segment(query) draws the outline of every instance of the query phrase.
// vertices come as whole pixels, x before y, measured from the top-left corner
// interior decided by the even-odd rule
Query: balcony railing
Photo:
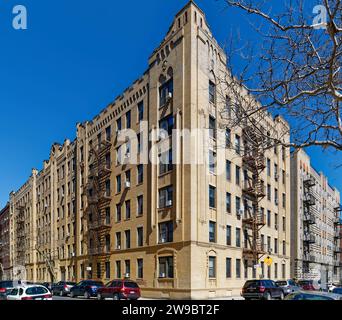
[[[316,224],[316,217],[312,214],[306,214],[305,216],[304,214],[303,220],[305,223],[312,224]]]
[[[305,235],[304,236],[303,241],[311,244],[315,243],[316,241],[315,235],[309,234]]]
[[[313,177],[309,177],[309,178],[304,179],[304,186],[307,187],[311,187],[315,186],[316,183],[314,178]]]
[[[310,193],[308,193],[304,196],[304,200],[303,201],[305,205],[310,206],[314,206],[316,204],[316,200],[314,196]]]

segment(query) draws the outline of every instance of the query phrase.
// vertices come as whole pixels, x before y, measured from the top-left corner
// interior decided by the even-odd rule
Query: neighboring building
[[[9,208],[9,204],[7,204],[0,212],[0,280],[5,280],[10,279],[10,265],[11,267],[10,260],[10,231],[9,233],[10,227]]]
[[[268,149],[261,157],[266,169],[261,173],[262,189],[267,190],[254,214],[260,216],[259,227],[261,231],[258,248],[263,255],[272,257],[274,263],[268,268],[262,261],[258,267],[251,258],[250,232],[247,228],[247,213],[253,209],[248,196],[248,183],[253,177],[245,163],[243,132],[239,128],[230,132],[218,130],[221,121],[220,112],[225,103],[218,98],[219,82],[217,78],[223,70],[228,75],[225,54],[212,36],[203,12],[191,0],[176,16],[165,38],[149,59],[149,67],[142,77],[91,121],[78,124],[75,142],[65,141],[64,146],[54,145],[42,171],[34,170],[28,182],[18,191],[10,195],[12,264],[25,266],[27,280],[50,281],[52,276],[59,280],[101,279],[106,282],[114,278],[128,277],[139,282],[144,296],[160,298],[206,298],[239,294],[246,279],[263,277],[275,279],[287,279],[290,275],[290,151],[280,147]],[[211,127],[216,137],[211,136],[209,147],[195,139],[187,145],[184,137],[171,135],[173,129],[199,129],[207,133]],[[173,149],[160,150],[156,145],[158,140],[149,141],[147,132],[161,127],[170,135],[164,139],[172,142]],[[264,121],[279,130],[288,129],[288,124],[280,117],[273,118],[267,114]],[[133,133],[141,133],[130,144],[118,138],[118,133],[124,129],[131,129]],[[134,163],[120,164],[119,158],[132,159],[138,150],[142,150],[137,159],[146,161],[143,165]],[[234,148],[220,148],[217,143],[221,138],[234,141]],[[177,164],[157,164],[160,157],[184,161]],[[217,158],[217,167],[199,161],[210,156]],[[224,168],[223,173],[217,172],[218,168]]]
[[[327,283],[340,281],[341,268],[340,259],[341,248],[340,243],[340,194],[338,190],[329,185],[327,177],[322,173],[318,173],[311,165],[309,156],[302,150],[293,153],[291,159],[291,255],[292,265],[291,272],[292,276],[298,279],[307,279],[320,280],[324,289]]]

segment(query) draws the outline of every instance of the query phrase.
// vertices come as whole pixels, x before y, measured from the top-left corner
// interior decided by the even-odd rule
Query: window
[[[170,150],[160,155],[159,160],[159,174],[161,175],[170,171],[173,169],[172,162],[172,149],[170,149]]]
[[[110,180],[106,180],[105,185],[105,193],[107,197],[110,197],[111,186],[110,185]]]
[[[240,185],[240,167],[238,166],[236,166],[236,170],[235,181],[237,185]]]
[[[231,258],[226,258],[226,278],[231,278]]]
[[[268,184],[267,187],[267,198],[270,202],[271,200],[271,185]]]
[[[159,95],[160,99],[159,103],[160,107],[164,106],[173,95],[173,79],[170,79],[170,80],[160,86],[159,91]]]
[[[125,275],[126,277],[130,277],[130,260],[125,260]]]
[[[141,153],[142,147],[141,135],[139,132],[137,135],[137,148],[138,154]]]
[[[121,232],[117,232],[116,235],[116,249],[119,250],[121,249]]]
[[[116,178],[116,187],[117,193],[120,193],[121,191],[121,175],[118,175]]]
[[[131,174],[130,170],[129,170],[125,172],[125,181],[130,183],[131,181]]]
[[[276,280],[278,277],[278,265],[276,262],[274,265],[274,276]]]
[[[285,186],[286,176],[285,170],[282,170],[282,182]]]
[[[228,159],[226,162],[226,179],[229,181],[231,181],[231,163]]]
[[[138,183],[139,184],[143,183],[143,165],[141,164],[142,165],[138,165],[137,168],[138,175],[137,179]]]
[[[284,146],[282,148],[282,160],[285,161],[286,155],[286,150]]]
[[[263,279],[265,276],[264,263],[262,260],[261,265],[261,273]]]
[[[143,245],[143,227],[138,227],[137,230],[137,245],[138,247],[142,247]]]
[[[143,259],[137,259],[137,278],[139,279],[143,279]]]
[[[236,214],[239,215],[240,215],[241,203],[241,199],[239,197],[235,197],[235,198]]]
[[[216,278],[216,257],[210,256],[209,259],[209,278]]]
[[[139,216],[143,215],[143,195],[141,195],[137,197],[137,215]]]
[[[236,277],[237,279],[241,278],[241,261],[240,259],[236,259]]]
[[[240,155],[241,149],[241,139],[239,135],[235,135],[235,149],[236,153]]]
[[[121,131],[122,129],[122,122],[120,117],[116,122],[117,126],[117,131]]]
[[[119,280],[121,277],[121,261],[116,261],[116,276]]]
[[[216,170],[216,153],[214,151],[210,150],[209,151],[209,172],[215,174]]]
[[[121,206],[122,205],[118,204],[116,206],[116,218],[117,222],[121,221]]]
[[[110,262],[108,261],[109,262],[105,262],[105,275],[106,279],[110,279]],[[99,276],[98,278],[100,278]]]
[[[236,247],[241,247],[241,230],[240,228],[236,228]]]
[[[278,254],[278,240],[276,237],[274,240],[274,253],[277,254]]]
[[[126,127],[127,129],[131,128],[131,111],[128,111],[126,114]]]
[[[270,279],[271,279],[271,266],[268,266],[267,269],[267,278]]]
[[[174,277],[173,266],[173,257],[171,256],[167,257],[160,257],[159,260],[159,277],[162,278],[172,278]]]
[[[172,206],[173,194],[173,188],[172,186],[168,186],[159,190],[159,208],[164,208]]]
[[[111,126],[108,126],[105,131],[106,136],[106,140],[109,141],[111,141]]]
[[[126,200],[128,201],[125,201],[126,213],[126,220],[127,220],[131,218],[131,211],[130,200]]]
[[[164,131],[170,136],[172,135],[172,131],[174,128],[174,119],[173,115],[170,115],[166,117],[159,121],[159,128]],[[165,136],[164,138],[166,138]]]
[[[231,195],[230,193],[226,193],[226,209],[227,213],[231,213]]]
[[[209,117],[209,137],[213,139],[216,139],[216,119],[214,117],[210,116]]]
[[[107,169],[110,169],[111,165],[111,154],[109,153],[108,152],[105,156],[105,165]]]
[[[209,102],[213,103],[214,104],[215,104],[216,90],[216,85],[211,81],[209,81]]]
[[[231,226],[227,225],[226,230],[226,244],[230,246],[231,244]]]
[[[110,252],[111,251],[110,236],[108,233],[105,237],[105,250],[106,252]]]
[[[286,242],[284,241],[282,242],[283,250],[283,254],[285,257],[286,253]]]
[[[275,202],[275,205],[278,206],[279,202],[278,194],[278,190],[279,189],[275,188],[275,194],[274,198]]]
[[[275,217],[274,221],[275,219],[274,223],[275,229],[278,230],[278,215],[279,214],[275,213]]]
[[[244,278],[246,278],[247,280],[248,276],[248,261],[246,260],[244,260]]]
[[[209,186],[209,204],[210,208],[216,208],[216,188],[212,186]]]
[[[213,242],[212,243],[216,242],[216,223],[212,221],[209,221],[209,242]]]
[[[173,242],[173,222],[171,221],[167,222],[161,223],[159,225],[159,243],[166,243]]]
[[[227,95],[225,101],[226,107],[226,111],[228,118],[231,118],[232,105],[231,100]]]
[[[285,264],[282,264],[282,279],[286,279]]]
[[[144,104],[142,100],[139,104],[138,102],[138,121],[142,121],[144,117]]]
[[[125,233],[126,249],[130,249],[131,245],[131,243],[130,230],[126,230]]]
[[[225,136],[225,140],[226,148],[230,148],[231,146],[231,131],[230,129],[226,129]]]
[[[268,157],[267,159],[267,174],[270,178],[271,176],[271,161]]]
[[[286,208],[286,195],[284,192],[282,195],[282,207],[285,208]]]
[[[267,238],[267,251],[270,252],[271,252],[271,238],[269,235]]]
[[[286,230],[286,218],[284,217],[282,218],[283,232],[287,231]]]
[[[278,172],[278,165],[276,164],[274,164],[274,171],[275,181],[278,181],[279,177]]]

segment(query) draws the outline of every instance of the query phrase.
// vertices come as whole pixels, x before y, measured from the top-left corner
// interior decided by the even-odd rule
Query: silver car
[[[276,281],[276,284],[283,289],[285,295],[287,295],[291,293],[297,292],[302,289],[292,280],[285,280],[281,281]]]
[[[300,292],[295,292],[290,294],[286,296],[285,300],[342,300],[342,296],[338,294],[324,292],[312,291],[298,291]]]

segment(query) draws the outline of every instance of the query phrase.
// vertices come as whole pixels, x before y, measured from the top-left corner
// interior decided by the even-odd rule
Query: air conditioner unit
[[[277,205],[278,207],[279,201],[277,200],[275,200],[275,205]]]
[[[279,175],[277,174],[275,174],[275,180],[278,181],[279,177]]]
[[[237,213],[238,216],[242,216],[244,214],[244,210],[242,209],[240,209]]]
[[[126,159],[130,158],[130,152],[126,152],[125,157]]]
[[[275,224],[275,230],[278,230],[278,226],[279,225]]]
[[[71,257],[75,257],[76,255],[74,252],[70,254]]]
[[[166,204],[168,205],[166,206],[172,206],[172,200],[168,200]]]
[[[125,185],[126,188],[130,188],[131,186],[131,182],[130,181],[126,181],[125,184]]]
[[[161,273],[160,276],[161,278],[165,278],[166,276],[166,274],[165,273]]]
[[[125,276],[125,278],[130,278],[130,274],[128,273],[126,273]]]
[[[45,207],[46,208],[48,208],[48,204],[46,202]]]
[[[168,97],[167,95],[168,100],[169,100],[173,98],[173,93],[172,92],[168,92]]]
[[[121,245],[118,245],[117,248],[117,250],[121,250]]]
[[[164,238],[162,238],[161,241],[161,243],[166,243],[166,239]]]

